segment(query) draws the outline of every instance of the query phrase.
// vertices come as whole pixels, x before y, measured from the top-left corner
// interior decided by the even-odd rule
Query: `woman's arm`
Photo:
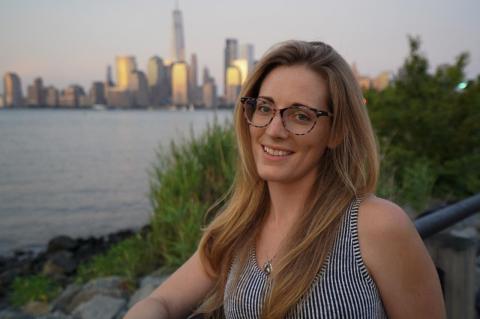
[[[191,313],[214,285],[213,279],[209,277],[200,259],[197,251],[192,257],[146,298],[136,304],[129,310],[124,319],[146,319],[185,318]]]
[[[446,318],[445,308],[440,283],[436,269],[423,242],[410,219],[403,210],[391,202],[372,196],[363,201],[360,206],[358,225],[360,248],[363,260],[375,282],[379,290],[386,311],[389,318]]]

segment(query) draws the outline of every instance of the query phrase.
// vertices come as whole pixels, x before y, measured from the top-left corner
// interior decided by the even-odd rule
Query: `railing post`
[[[468,228],[461,231],[453,230],[443,232],[435,235],[425,240],[425,243],[436,266],[439,270],[440,278],[444,295],[448,318],[457,319],[475,319],[475,287],[476,267],[475,262],[477,246],[476,231],[472,228]]]

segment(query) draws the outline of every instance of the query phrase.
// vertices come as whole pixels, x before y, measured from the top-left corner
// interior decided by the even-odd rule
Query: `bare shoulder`
[[[411,318],[415,317],[444,318],[445,314],[442,293],[436,269],[421,238],[409,216],[397,205],[389,201],[374,196],[370,196],[362,201],[359,208],[358,221],[358,234],[361,254],[364,262],[379,291],[389,318]]]
[[[385,239],[399,239],[398,237],[418,236],[415,228],[409,217],[402,208],[390,201],[371,195],[362,201],[359,208],[359,215],[358,226],[361,233],[362,237],[376,240]],[[395,244],[389,240],[388,240],[378,244]]]

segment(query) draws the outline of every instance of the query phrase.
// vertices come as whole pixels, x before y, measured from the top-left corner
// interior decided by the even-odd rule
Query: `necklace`
[[[270,275],[270,274],[272,270],[272,266],[271,261],[272,263],[273,258],[271,259],[267,259],[267,260],[263,266],[263,270],[264,272],[267,276]]]

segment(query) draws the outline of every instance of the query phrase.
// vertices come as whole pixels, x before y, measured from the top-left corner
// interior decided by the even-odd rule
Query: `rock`
[[[81,304],[74,310],[73,314],[74,318],[83,319],[114,319],[119,312],[122,311],[126,304],[126,300],[119,298],[115,298],[110,296],[100,295],[95,296],[87,302]]]
[[[31,301],[22,307],[22,311],[27,314],[29,314],[35,316],[47,314],[49,311],[49,304],[45,302],[33,301]]]
[[[128,308],[130,308],[139,301],[149,296],[160,284],[166,280],[167,276],[159,277],[147,276],[141,280],[140,287],[131,297],[128,304]]]
[[[71,284],[65,288],[63,291],[56,299],[51,302],[50,307],[50,312],[59,311],[61,311],[65,313],[70,313],[73,308],[69,306],[76,294],[81,290],[82,286],[77,284]]]
[[[65,250],[70,251],[74,250],[77,246],[77,242],[69,236],[62,235],[60,236],[55,237],[48,242],[47,251],[49,253],[51,253]]]
[[[72,253],[67,251],[59,251],[48,257],[48,259],[45,263],[43,267],[42,273],[49,276],[54,276],[59,274],[62,275],[66,274],[70,274],[74,272],[77,266],[77,264],[74,258]]]
[[[71,319],[74,317],[67,315],[66,315],[60,312],[55,312],[53,313],[36,317],[36,319]]]
[[[9,309],[4,310],[0,311],[0,319],[32,319],[35,318],[30,315],[26,314],[16,311]]]
[[[115,298],[127,298],[128,294],[126,290],[126,281],[118,277],[107,277],[92,280],[86,284],[72,297],[70,302],[66,304],[63,309],[65,309],[66,313],[70,313],[81,304],[87,302],[95,296],[98,295],[102,295],[109,296]]]

